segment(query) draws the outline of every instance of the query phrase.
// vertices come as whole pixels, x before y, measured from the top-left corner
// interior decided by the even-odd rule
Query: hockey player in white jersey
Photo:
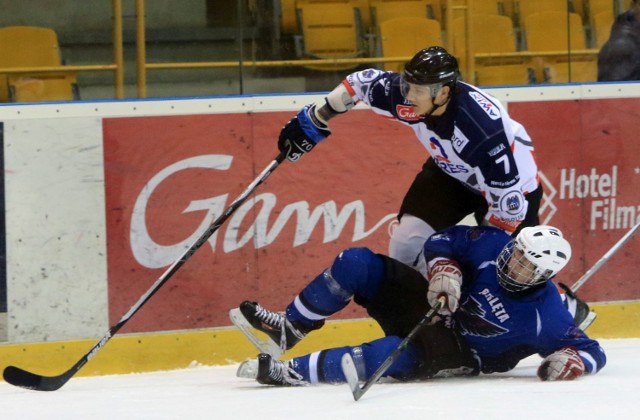
[[[514,236],[522,227],[539,225],[538,211],[543,194],[531,139],[523,126],[511,118],[499,101],[476,87],[461,81],[457,60],[442,47],[434,46],[419,51],[406,65],[402,74],[369,69],[349,74],[342,83],[327,95],[324,102],[306,106],[283,127],[278,142],[279,150],[287,152],[288,160],[295,162],[330,135],[329,120],[352,109],[357,102],[364,102],[377,114],[394,119],[412,128],[418,139],[428,152],[428,158],[405,195],[398,213],[399,224],[393,232],[389,246],[389,256],[415,268],[425,274],[425,264],[420,250],[426,239],[436,231],[455,225],[468,215],[473,213],[478,224],[495,226]],[[567,302],[579,307],[578,325],[589,311],[585,303],[570,295]]]

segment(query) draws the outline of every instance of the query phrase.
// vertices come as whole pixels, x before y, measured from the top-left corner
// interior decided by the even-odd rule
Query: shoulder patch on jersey
[[[441,241],[446,241],[450,242],[452,239],[450,234],[446,233],[434,233],[430,238],[431,240],[436,241],[443,240]]]
[[[380,75],[380,71],[375,69],[367,69],[356,73],[356,76],[358,80],[362,83],[366,83],[370,82],[375,79]]]
[[[474,91],[470,91],[469,94],[474,101],[479,105],[492,120],[496,120],[501,118],[500,112],[496,106],[484,96],[478,92]]]
[[[485,234],[486,230],[478,227],[472,227],[467,230],[466,235],[467,239],[471,241],[475,241],[479,239]]]

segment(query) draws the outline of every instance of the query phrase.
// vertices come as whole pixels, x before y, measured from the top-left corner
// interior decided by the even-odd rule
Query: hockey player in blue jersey
[[[287,159],[295,162],[331,134],[329,123],[331,119],[352,109],[357,102],[365,102],[375,113],[409,126],[428,153],[426,161],[405,195],[398,213],[399,224],[393,232],[389,245],[389,256],[415,268],[425,274],[425,265],[421,253],[422,244],[434,232],[457,224],[469,214],[474,214],[478,224],[493,225],[515,235],[522,227],[539,225],[538,213],[543,192],[534,155],[533,143],[524,127],[512,118],[500,101],[478,88],[461,81],[457,60],[442,47],[434,46],[419,51],[406,65],[402,74],[374,69],[368,69],[349,74],[340,85],[328,94],[323,102],[306,106],[283,127],[278,142],[279,150],[287,152]],[[588,317],[587,326],[596,315],[565,286],[563,297],[579,325]]]
[[[558,229],[548,226],[523,228],[514,239],[498,228],[482,226],[455,226],[432,235],[423,246],[428,268],[427,278],[403,263],[365,248],[350,248],[339,254],[331,266],[319,275],[296,296],[283,313],[269,311],[254,302],[244,301],[236,311],[241,317],[234,321],[254,344],[260,345],[252,328],[266,333],[270,339],[257,359],[241,363],[237,376],[254,378],[262,384],[289,386],[311,383],[338,383],[346,381],[340,363],[343,354],[350,353],[362,381],[369,378],[436,301],[444,295],[446,302],[440,311],[441,319],[423,328],[384,375],[402,380],[413,380],[444,376],[511,371],[522,359],[537,353],[543,358],[537,372],[538,377],[543,381],[568,380],[598,372],[606,363],[605,353],[598,343],[575,326],[572,318],[563,305],[558,290],[551,280],[568,262],[571,256],[571,248]],[[286,361],[279,360],[267,352],[271,348],[291,348],[310,332],[322,327],[326,318],[344,308],[352,299],[367,310],[368,314],[379,323],[386,336],[361,345],[327,349]]]

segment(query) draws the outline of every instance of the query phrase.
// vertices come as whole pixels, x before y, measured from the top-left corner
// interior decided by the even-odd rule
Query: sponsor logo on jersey
[[[477,92],[473,91],[469,92],[469,94],[480,106],[485,112],[492,120],[496,120],[500,118],[500,113],[497,107],[484,96]]]
[[[452,140],[452,145],[454,149],[457,153],[461,153],[461,152],[468,143],[469,142],[468,138],[458,136],[454,134]]]
[[[429,138],[430,146],[432,150],[438,150],[441,156],[449,163],[449,159],[447,154],[438,139],[433,136]]]
[[[412,106],[402,105],[397,105],[396,107],[396,111],[399,119],[401,119],[407,121],[416,121],[421,119],[421,116],[415,113],[414,114],[413,108]]]
[[[494,295],[489,289],[486,288],[479,292],[486,300],[490,307],[492,312],[498,319],[500,323],[504,323],[506,321],[510,318],[509,314],[506,311],[499,297]]]
[[[495,156],[502,151],[505,150],[506,146],[504,144],[500,144],[489,151],[488,154],[489,156],[493,157]]]
[[[469,169],[465,166],[461,164],[456,164],[451,162],[447,153],[442,145],[438,139],[434,137],[429,137],[430,148],[435,152],[431,153],[434,160],[439,167],[445,172],[450,174],[463,173],[468,173]]]

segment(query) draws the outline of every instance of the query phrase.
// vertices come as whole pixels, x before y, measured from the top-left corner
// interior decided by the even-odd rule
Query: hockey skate
[[[243,301],[239,307],[231,310],[229,314],[232,323],[241,330],[246,337],[252,342],[261,353],[267,353],[277,360],[287,350],[291,348],[301,340],[311,329],[305,328],[297,323],[292,323],[286,319],[284,313],[278,313],[267,310],[257,303],[249,301]],[[256,330],[266,334],[268,338],[264,339],[257,335]]]
[[[564,292],[562,297],[564,305],[574,318],[575,325],[584,331],[593,323],[597,315],[595,312],[591,311],[587,303],[578,298],[574,292],[566,285],[562,283],[558,283],[558,285]]]
[[[243,378],[255,379],[259,384],[282,386],[296,386],[305,385],[309,382],[304,381],[301,375],[296,372],[291,366],[289,361],[281,361],[274,359],[270,354],[264,353],[260,353],[257,359],[246,361],[240,364],[237,372],[237,376]]]

